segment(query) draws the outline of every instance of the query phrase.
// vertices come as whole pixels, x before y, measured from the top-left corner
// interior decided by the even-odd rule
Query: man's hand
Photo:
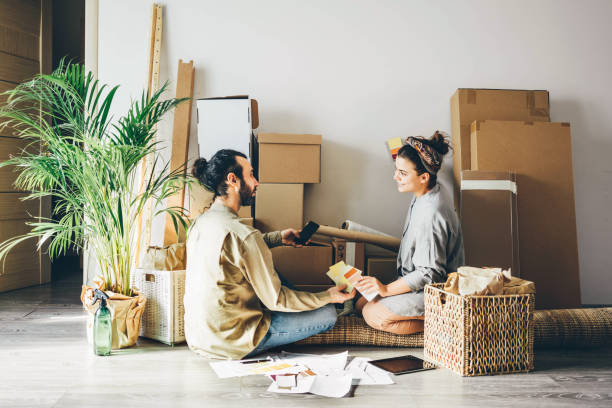
[[[348,300],[354,298],[356,292],[355,288],[351,293],[346,293],[342,291],[346,288],[346,284],[341,286],[335,286],[328,289],[328,291],[331,297],[330,303],[343,303]]]
[[[362,293],[365,293],[377,291],[381,297],[386,297],[388,294],[388,289],[387,285],[381,283],[377,278],[370,276],[362,276],[355,285]]]
[[[281,231],[282,243],[287,246],[301,247],[303,246],[298,244],[294,241],[299,237],[299,233],[297,230],[293,229],[287,229]],[[311,241],[310,240],[306,243],[306,244]]]

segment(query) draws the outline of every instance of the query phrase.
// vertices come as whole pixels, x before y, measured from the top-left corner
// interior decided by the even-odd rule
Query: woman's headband
[[[419,155],[424,166],[428,173],[435,175],[439,170],[441,166],[442,161],[442,157],[434,148],[427,144],[423,143],[423,139],[418,137],[411,137],[406,138],[406,143],[415,149]]]

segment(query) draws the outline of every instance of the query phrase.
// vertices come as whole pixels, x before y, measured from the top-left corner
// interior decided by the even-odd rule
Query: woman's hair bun
[[[207,167],[208,164],[206,159],[202,158],[198,158],[194,163],[192,169],[192,175],[202,183],[204,184],[205,175]]]
[[[443,155],[447,154],[450,148],[447,135],[444,132],[436,131],[429,140],[429,145],[435,149],[439,154]]]

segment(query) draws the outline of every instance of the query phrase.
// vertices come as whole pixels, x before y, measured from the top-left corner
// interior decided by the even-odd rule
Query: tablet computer
[[[433,369],[436,367],[430,366],[424,366],[424,360],[411,355],[410,355],[396,357],[369,361],[369,363],[395,375],[427,370]]]

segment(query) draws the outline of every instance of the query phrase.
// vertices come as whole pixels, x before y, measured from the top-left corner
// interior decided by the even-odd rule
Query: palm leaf
[[[39,238],[39,246],[48,245],[49,256],[53,258],[63,254],[72,247],[91,250],[95,253],[107,287],[124,294],[130,294],[130,273],[133,267],[136,218],[150,199],[158,206],[192,180],[183,167],[170,171],[167,164],[162,164],[157,154],[162,147],[155,141],[156,125],[162,117],[185,99],[161,100],[166,84],[150,96],[144,91],[138,100],[132,102],[126,114],[114,121],[110,113],[118,88],[99,83],[82,65],[69,63],[63,60],[55,71],[48,75],[40,75],[6,92],[7,104],[0,107],[0,123],[8,123],[17,130],[18,135],[29,142],[27,147],[18,155],[0,164],[0,166],[14,166],[20,172],[16,180],[16,187],[29,192],[25,199],[38,199],[44,196],[54,197],[53,219],[39,219],[28,223],[32,230],[23,236],[14,237],[0,244],[0,259],[5,260],[10,251],[26,239]],[[150,155],[154,155],[154,167],[148,172],[144,192],[136,191],[139,164]],[[176,229],[187,226],[185,210],[179,206],[160,210],[170,214]]]

